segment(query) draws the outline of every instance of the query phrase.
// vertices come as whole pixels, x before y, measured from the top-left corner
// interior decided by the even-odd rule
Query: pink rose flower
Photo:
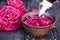
[[[23,5],[23,4],[22,0],[7,0],[8,5],[9,5],[15,8],[20,10],[21,16],[22,17],[25,13],[29,12],[27,10]]]
[[[21,22],[20,15],[20,11],[19,10],[14,8],[15,7],[9,6],[4,6],[0,12],[0,24],[3,29],[3,30],[10,31],[11,30],[12,31],[17,29],[21,26],[18,25],[22,25],[19,23]]]

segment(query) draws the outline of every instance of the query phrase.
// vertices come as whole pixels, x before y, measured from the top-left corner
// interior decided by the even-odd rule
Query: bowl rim
[[[44,26],[38,27],[40,26],[35,27],[37,26],[31,27],[30,26],[32,25],[29,25],[25,24],[22,20],[22,23],[30,28],[39,28],[37,29],[49,28],[52,24],[54,27],[55,22],[56,24],[57,18],[53,15],[52,15],[47,12],[44,13],[47,13],[52,16],[54,17],[55,21],[51,24],[47,26],[42,27]],[[37,12],[31,12],[24,14],[22,17],[23,20],[23,16],[27,14],[34,13],[39,13]],[[49,26],[49,27],[48,28],[48,26]]]

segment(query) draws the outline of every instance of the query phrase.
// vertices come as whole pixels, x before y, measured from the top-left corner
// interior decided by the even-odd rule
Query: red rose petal
[[[7,0],[8,5],[12,6],[16,8],[20,8],[18,7],[22,6],[23,2],[20,0]]]
[[[32,26],[39,26],[39,24],[37,20],[33,20],[31,23]]]
[[[41,17],[40,16],[39,21],[42,26],[47,26],[51,24],[52,22],[52,20],[47,17]]]
[[[21,17],[22,16],[26,13],[28,12],[27,9],[26,10],[24,6],[21,6],[19,9],[21,13]]]
[[[4,7],[0,6],[0,10]]]
[[[38,19],[40,17],[33,15],[29,17],[33,18],[31,19]]]
[[[29,19],[31,17],[27,16],[26,15],[26,19]]]
[[[24,21],[25,24],[30,25],[32,21],[32,19],[30,18]]]
[[[40,10],[33,8],[32,7],[32,12],[38,12]]]

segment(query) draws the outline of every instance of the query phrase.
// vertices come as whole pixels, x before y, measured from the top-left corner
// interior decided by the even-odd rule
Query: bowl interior
[[[35,27],[35,26],[32,28],[45,28],[49,26],[49,27],[55,24],[56,23],[56,19],[55,16],[52,15],[48,13],[46,13],[42,14],[52,19],[53,21],[54,22],[50,25],[43,27],[45,26],[39,27]],[[27,16],[38,15],[40,13],[36,12],[28,12],[30,13],[26,13],[22,18],[22,23],[27,26],[30,27],[32,25],[28,25],[24,23],[25,17]]]

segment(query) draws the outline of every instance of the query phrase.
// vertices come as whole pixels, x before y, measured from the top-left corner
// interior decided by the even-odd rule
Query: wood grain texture
[[[51,33],[46,36],[42,38],[35,38],[31,36],[28,35],[23,28],[21,28],[15,31],[9,32],[5,32],[7,31],[0,32],[0,40],[52,40],[57,39],[55,40],[60,40],[60,3],[55,3],[57,4],[54,4],[52,8],[47,11],[53,15],[55,15],[57,19],[57,24],[56,22],[55,29],[54,28],[53,33]],[[39,0],[32,0],[28,1],[27,6],[26,4],[26,2],[27,1],[23,0],[24,2],[25,7],[26,6],[28,7],[27,8],[30,12],[32,8],[37,8],[38,9]],[[2,0],[0,3],[1,6],[7,5],[6,0],[4,0],[6,1]]]

